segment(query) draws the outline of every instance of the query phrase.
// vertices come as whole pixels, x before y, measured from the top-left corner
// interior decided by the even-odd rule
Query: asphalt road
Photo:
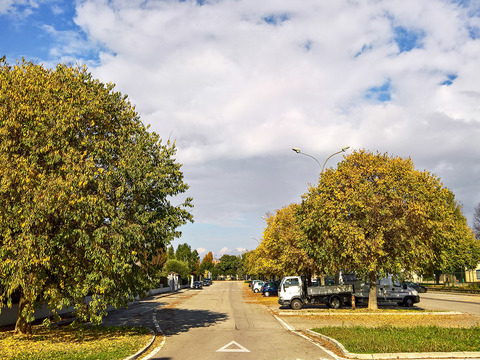
[[[245,302],[242,295],[243,282],[217,282],[209,287],[205,287],[201,290],[186,290],[165,296],[153,297],[132,303],[128,309],[121,309],[110,312],[103,322],[107,325],[131,325],[148,327],[155,330],[155,325],[166,337],[162,348],[149,359],[213,359],[333,359],[331,355],[307,339],[300,336],[294,329],[301,331],[313,327],[315,321],[311,317],[295,316],[276,316],[263,305]],[[414,306],[422,309],[457,311],[480,316],[480,296],[431,292],[421,294],[421,302]],[[274,306],[274,312],[278,312],[278,308]]]
[[[155,311],[156,319],[166,337],[165,343],[160,351],[152,359],[194,359],[198,360],[207,359],[312,359],[331,358],[327,353],[311,342],[286,329],[264,306],[245,302],[242,296],[242,283],[232,282],[218,282],[209,287],[205,287],[201,290],[192,290],[160,299],[164,304]]]
[[[428,292],[420,294],[420,303],[416,304],[417,307],[429,310],[437,310],[458,311],[464,313],[468,313],[476,315],[480,315],[480,295],[472,294],[443,293],[441,292]]]

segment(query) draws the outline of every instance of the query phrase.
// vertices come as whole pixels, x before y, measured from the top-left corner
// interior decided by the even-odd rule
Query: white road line
[[[163,339],[159,347],[158,347],[153,350],[147,355],[144,357],[140,359],[145,360],[151,359],[154,356],[161,350],[164,345],[166,341],[166,337],[165,337],[163,332],[159,325],[158,321],[156,317],[156,313],[154,311],[152,315],[153,322],[158,333],[162,335],[160,336],[163,336]]]
[[[156,329],[158,333],[164,334],[163,333],[163,332],[160,327],[157,319],[156,316],[155,311],[152,315],[152,318]]]
[[[279,321],[283,327],[289,331],[293,332],[296,330],[292,327],[286,322],[277,316],[275,315],[274,314],[274,318],[277,319],[278,323]]]
[[[277,316],[278,315],[273,315],[276,320],[287,330],[307,340],[324,351],[329,355],[335,359],[338,360],[345,359],[343,358],[338,356],[334,353],[327,349],[323,347],[307,336],[303,334],[299,331],[294,329],[292,326],[282,319]]]
[[[251,352],[243,346],[238,343],[234,341],[231,341],[231,342],[227,344],[221,348],[216,351],[217,352]],[[233,345],[237,347],[235,348],[228,348]]]

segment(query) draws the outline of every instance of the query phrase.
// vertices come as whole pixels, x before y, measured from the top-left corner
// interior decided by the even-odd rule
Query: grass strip
[[[477,326],[469,328],[448,328],[432,326],[396,327],[388,325],[377,327],[370,327],[356,326],[324,327],[312,329],[314,331],[339,341],[349,352],[362,354],[383,353],[416,352],[441,352],[480,351],[480,327]]]
[[[151,334],[148,329],[132,327],[83,326],[65,326],[49,328],[35,327],[33,335],[29,337],[14,335],[12,331],[0,332],[0,360],[55,360],[59,359],[66,360],[92,360],[123,359],[135,353],[146,345],[151,338]]]

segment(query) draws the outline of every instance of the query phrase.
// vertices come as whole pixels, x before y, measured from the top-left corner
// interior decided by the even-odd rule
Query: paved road
[[[310,359],[331,358],[326,352],[307,340],[287,330],[261,305],[244,302],[242,295],[242,283],[232,282],[218,282],[201,290],[190,290],[174,297],[163,298],[164,305],[156,311],[156,318],[166,336],[166,341],[163,347],[153,359],[197,359],[259,359]]]
[[[162,348],[152,359],[213,359],[333,359],[330,355],[311,342],[286,329],[263,305],[244,302],[242,295],[243,283],[229,282],[216,282],[212,286],[199,290],[187,290],[167,296],[159,296],[146,299],[131,304],[129,308],[113,311],[103,320],[106,325],[128,325],[145,326],[153,329],[156,320],[166,336],[166,341]],[[451,310],[480,315],[480,296],[475,296],[429,292],[421,295],[421,301],[417,306],[421,308],[435,310]],[[281,317],[295,329],[304,330],[313,326],[310,317]]]
[[[417,307],[432,310],[440,310],[457,311],[476,315],[480,315],[480,295],[475,295],[451,293],[431,292],[421,293],[420,296],[421,300]]]

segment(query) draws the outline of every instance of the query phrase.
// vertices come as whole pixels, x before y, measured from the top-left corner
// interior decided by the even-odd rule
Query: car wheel
[[[300,310],[302,308],[303,304],[300,299],[294,299],[291,303],[290,305],[293,310]]]
[[[258,289],[254,289],[254,292],[257,293],[258,293],[259,290]]]
[[[404,299],[404,306],[407,307],[412,307],[414,303],[412,298],[410,297],[408,297]]]
[[[340,298],[335,296],[330,299],[329,304],[331,308],[336,309],[340,308],[342,303]]]
[[[265,291],[264,295],[267,297],[271,296],[270,295],[269,291]]]

